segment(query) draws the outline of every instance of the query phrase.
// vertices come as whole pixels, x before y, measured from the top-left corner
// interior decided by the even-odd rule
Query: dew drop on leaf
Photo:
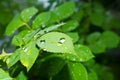
[[[45,40],[40,40],[40,44],[44,44],[45,42]]]
[[[29,48],[25,47],[23,48],[24,52],[27,52],[29,50],[27,49]]]
[[[59,43],[63,44],[65,42],[65,38],[60,38]]]

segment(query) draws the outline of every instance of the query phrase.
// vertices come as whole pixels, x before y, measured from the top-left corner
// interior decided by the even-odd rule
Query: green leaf
[[[25,22],[27,22],[39,11],[34,7],[29,7],[31,8],[27,8],[22,11],[20,15],[22,20]]]
[[[25,44],[26,44],[31,40],[33,40],[35,35],[39,30],[38,28],[37,30],[31,31],[28,32],[22,39]]]
[[[101,33],[99,32],[96,32],[92,33],[86,37],[88,38],[86,39],[87,43],[92,44],[99,40],[101,35]]]
[[[12,44],[16,46],[20,46],[24,45],[23,37],[29,32],[28,30],[24,30],[20,32],[19,33],[19,34],[14,36],[12,40]]]
[[[103,32],[103,34],[101,36],[101,40],[103,43],[104,44],[109,48],[116,48],[118,46],[119,42],[119,36],[115,33],[111,31],[107,31]]]
[[[0,67],[0,80],[13,80],[9,75],[9,74],[2,69]]]
[[[88,77],[87,72],[85,68],[81,63],[69,62],[68,63],[68,67],[70,76],[70,80],[88,80]]]
[[[97,26],[103,26],[104,22],[105,22],[105,18],[106,18],[105,14],[97,12],[95,12],[90,15],[90,19],[91,23]]]
[[[69,35],[72,39],[73,43],[77,42],[79,40],[79,36],[77,32],[70,32],[65,34]]]
[[[91,51],[87,46],[81,45],[75,45],[75,48],[77,55],[80,59],[80,61],[87,61],[93,58],[94,56]]]
[[[10,56],[6,61],[8,68],[9,68],[19,61],[20,58],[21,48],[17,49],[14,53],[13,52],[11,56],[10,54]]]
[[[88,45],[92,52],[96,54],[105,52],[106,48],[106,45],[100,40],[92,44]]]
[[[62,25],[62,31],[65,32],[71,31],[77,28],[79,24],[76,20],[71,20],[67,22],[66,23],[63,27]]]
[[[34,21],[33,20],[32,27],[35,28],[33,29],[38,28],[42,26],[46,26],[47,25],[49,20],[50,20],[51,16],[51,12],[44,12],[42,13],[41,13],[38,15],[37,16]]]
[[[65,24],[66,23],[58,23],[60,24],[53,25],[49,27],[42,30],[39,30],[38,34],[37,32],[36,35],[34,37],[35,39],[39,37],[47,32],[49,32],[58,28]]]
[[[38,62],[37,62],[40,66],[40,74],[41,72],[43,76],[44,73],[45,77],[48,75],[50,77],[54,76],[59,73],[66,63],[64,59],[61,58],[63,57],[56,56],[54,56],[59,54],[50,54],[50,56],[48,55],[49,53],[47,55],[47,57],[43,57],[44,61],[42,59],[42,63],[41,64],[41,60]],[[52,56],[52,57],[51,58],[51,56]],[[49,67],[48,68],[48,66],[49,66]]]
[[[27,78],[23,72],[21,71],[19,74],[14,80],[27,80]]]
[[[15,16],[13,19],[8,25],[5,32],[5,35],[9,36],[13,34],[18,28],[26,24],[22,21],[21,22],[20,15],[21,14],[18,14],[16,15]]]
[[[74,47],[72,41],[72,39],[67,35],[63,33],[57,32],[51,32],[49,33],[48,33],[40,37],[37,41],[37,45],[42,49],[49,52],[60,53],[74,53],[75,51],[74,52]]]
[[[91,51],[87,46],[79,45],[75,45],[75,49],[76,53],[72,54],[65,54],[66,58],[71,61],[84,62],[89,60],[93,58],[94,56]]]
[[[28,72],[33,65],[35,61],[36,60],[39,53],[39,50],[36,48],[35,43],[36,42],[32,41],[26,45],[22,50],[21,54],[20,55],[20,60],[23,65],[27,68],[27,70]]]
[[[81,9],[70,17],[72,17],[72,19],[79,21],[77,22],[81,22],[82,18],[83,20],[84,15],[84,11]]]
[[[67,18],[72,15],[75,9],[75,5],[74,2],[67,2],[65,3],[64,3],[61,5],[55,8],[52,12],[56,15],[57,15],[58,19],[58,20],[62,20]]]
[[[90,72],[88,74],[88,80],[98,80],[97,74],[92,70],[90,70]]]

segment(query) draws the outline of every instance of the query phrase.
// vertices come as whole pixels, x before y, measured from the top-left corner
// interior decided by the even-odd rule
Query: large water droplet
[[[60,38],[59,43],[63,44],[65,42],[65,38]]]
[[[44,44],[45,42],[45,40],[40,40],[40,44]]]

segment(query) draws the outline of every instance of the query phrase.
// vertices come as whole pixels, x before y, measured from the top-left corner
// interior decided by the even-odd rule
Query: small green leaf
[[[98,80],[97,74],[92,70],[90,70],[90,72],[88,74],[88,80]]]
[[[19,33],[19,34],[14,36],[12,40],[12,44],[16,46],[22,46],[24,44],[23,37],[30,31],[26,30],[24,30]]]
[[[62,59],[62,57],[56,56],[54,56],[59,54],[50,54],[50,56],[49,55],[47,55],[47,59],[45,59],[46,57],[43,57],[43,59],[45,59],[44,61],[42,61],[42,64],[41,61],[37,63],[40,65],[40,73],[45,74],[45,76],[48,75],[49,77],[55,76],[56,74],[58,74],[62,69],[66,63],[64,59]],[[53,56],[52,55],[53,55]],[[51,56],[52,56],[52,57]],[[49,66],[49,67],[48,67]]]
[[[87,46],[79,45],[75,45],[75,49],[76,53],[72,54],[65,54],[66,58],[71,61],[84,62],[89,60],[93,58],[94,56],[91,51]]]
[[[75,9],[75,5],[74,2],[67,2],[57,7],[53,10],[53,13],[56,13],[54,14],[58,16],[58,20],[62,20],[67,18],[71,15],[72,15]]]
[[[106,48],[106,45],[100,40],[92,44],[88,45],[92,52],[96,54],[105,52]]]
[[[93,58],[94,56],[91,51],[87,46],[81,45],[75,45],[75,48],[76,52],[80,59],[80,61],[87,61]]]
[[[104,22],[105,22],[105,18],[106,18],[105,14],[97,12],[95,12],[90,15],[90,19],[91,23],[97,26],[103,26]]]
[[[70,33],[65,33],[72,38],[73,43],[77,42],[79,40],[79,36],[77,32],[68,32]]]
[[[99,32],[95,32],[87,36],[87,40],[86,38],[87,43],[92,44],[99,40],[101,35],[101,33]]]
[[[9,68],[19,61],[20,57],[21,48],[19,49],[17,49],[14,53],[13,52],[11,56],[10,54],[10,56],[6,61],[8,68]]]
[[[15,16],[11,22],[9,23],[5,32],[5,35],[9,36],[13,34],[18,28],[26,24],[22,21],[21,22],[20,15],[21,14],[18,14],[16,15]]]
[[[76,20],[71,20],[67,22],[66,23],[63,27],[62,25],[62,31],[65,32],[71,31],[77,28],[79,24]]]
[[[88,80],[88,77],[87,72],[85,68],[81,63],[69,62],[68,63],[68,67],[70,76],[70,80]]]
[[[58,28],[65,24],[66,23],[58,23],[60,24],[53,25],[49,27],[42,30],[41,30],[37,33],[36,34],[34,37],[35,39],[39,37],[47,32],[49,32]]]
[[[24,73],[21,71],[19,74],[14,80],[28,80]]]
[[[107,31],[103,32],[103,34],[101,36],[101,40],[103,43],[104,44],[109,48],[116,48],[118,46],[119,42],[119,36],[115,33],[111,31]]]
[[[24,9],[21,13],[20,15],[22,20],[25,22],[27,22],[39,11],[34,7],[29,7],[31,8]]]
[[[72,17],[72,19],[79,21],[77,22],[81,22],[82,18],[83,20],[84,15],[84,11],[81,9],[70,17]]]
[[[32,66],[37,58],[38,54],[39,54],[39,50],[36,48],[35,43],[36,42],[32,41],[26,45],[22,50],[20,56],[20,60],[23,65],[24,65],[27,69],[28,72]]]
[[[49,52],[60,53],[74,53],[75,51],[74,52],[74,47],[72,41],[72,39],[67,35],[63,33],[57,32],[51,32],[49,33],[48,33],[40,37],[37,41],[37,45],[44,50]]]
[[[13,80],[9,75],[9,74],[2,69],[0,67],[0,80]]]
[[[44,13],[40,13],[35,19],[32,24],[32,27],[35,28],[33,29],[38,28],[42,26],[46,26],[48,22],[49,21],[51,16],[51,12],[42,12]]]

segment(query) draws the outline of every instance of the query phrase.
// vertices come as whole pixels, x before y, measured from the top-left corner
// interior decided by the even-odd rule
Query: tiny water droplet
[[[40,43],[43,44],[45,43],[45,40],[40,40]]]
[[[63,44],[65,42],[65,38],[60,38],[59,43]]]
[[[24,52],[27,52],[29,50],[27,49],[29,48],[25,47],[23,48]]]
[[[46,51],[46,49],[42,49],[45,51]]]
[[[42,24],[41,29],[45,29],[45,27],[47,26],[43,25]]]

